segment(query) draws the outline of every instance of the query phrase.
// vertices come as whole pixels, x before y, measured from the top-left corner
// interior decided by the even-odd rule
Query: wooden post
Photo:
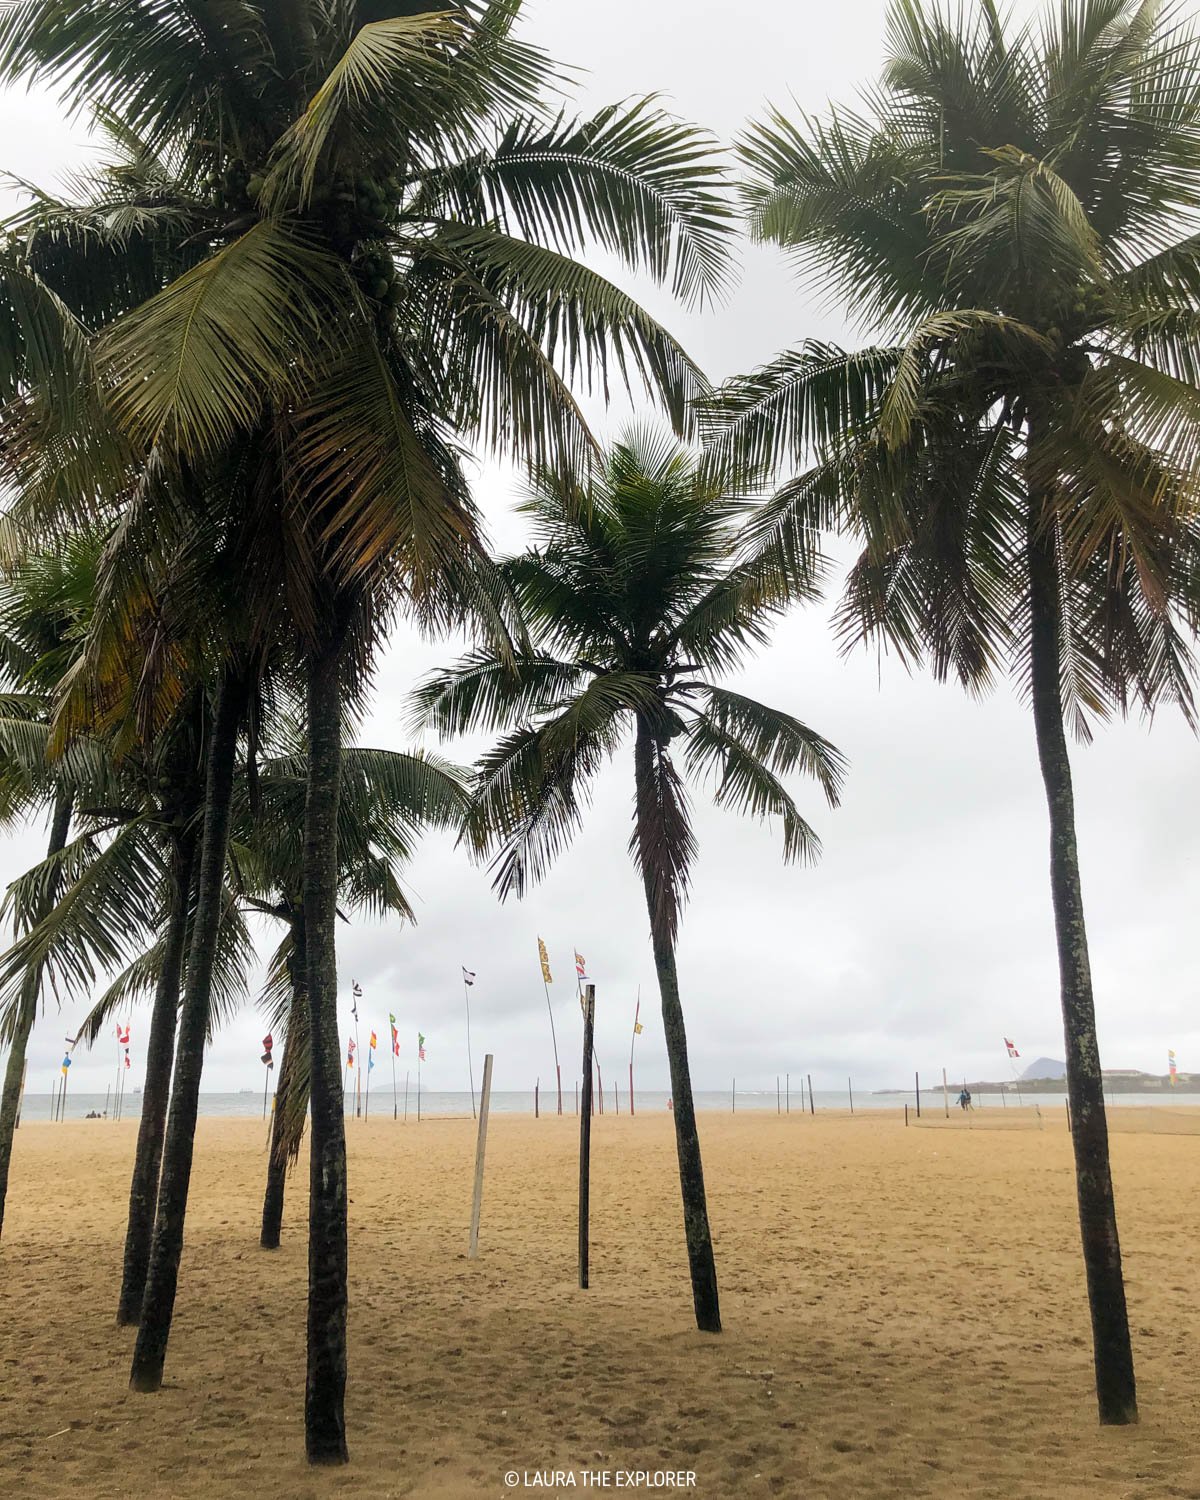
[[[948,1120],[949,1117],[948,1086],[946,1069],[943,1067],[943,1086],[945,1110],[945,1115]]]
[[[852,1081],[848,1076],[848,1087],[850,1107],[850,1113],[853,1114],[854,1110],[852,1085]]]
[[[404,1121],[407,1122],[409,1085],[409,1079],[410,1073],[406,1069],[405,1097],[404,1110]]]
[[[535,1091],[534,1095],[535,1107],[535,1119],[540,1117],[539,1112],[539,1099],[540,1077],[535,1083]]]
[[[575,1112],[578,1117],[579,1111],[579,1084],[577,1079],[575,1085]]]
[[[915,1080],[916,1115],[919,1120],[921,1113],[920,1106],[919,1073],[915,1073]]]
[[[619,1097],[619,1084],[614,1079],[614,1085],[615,1111],[618,1116],[620,1112]]]
[[[486,1054],[479,1108],[477,1146],[468,1255],[472,1259],[477,1257],[483,1182],[487,1125],[489,1112],[493,1054]]]
[[[777,1114],[782,1113],[781,1101],[780,1080],[779,1075],[777,1075]]]
[[[1067,1126],[1069,1133],[1073,1133],[1073,1129],[1070,1104],[1069,1097],[1066,1101],[1066,1108]]]
[[[629,1095],[630,1113],[632,1117],[635,1112],[634,1092],[633,1083],[633,1065],[631,1060],[629,1068]]]
[[[583,1091],[580,1132],[578,1227],[578,1271],[580,1289],[587,1289],[589,1284],[588,1252],[590,1173],[590,1142],[592,1107],[592,1061],[595,1005],[595,986],[589,982],[584,989]]]
[[[790,1114],[790,1074],[785,1074],[785,1112]]]
[[[904,1108],[904,1118],[906,1129],[909,1124],[909,1108],[906,1102]]]
[[[815,1104],[813,1095],[813,1091],[811,1075],[807,1075],[808,1083],[808,1091],[810,1110],[810,1115],[815,1116]]]
[[[736,1078],[734,1078],[732,1082],[731,1107],[731,1113],[736,1113]]]

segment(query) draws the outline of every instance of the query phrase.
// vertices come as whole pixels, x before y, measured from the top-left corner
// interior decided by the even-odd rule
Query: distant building
[[[1102,1069],[1102,1078],[1106,1080],[1145,1078],[1153,1077],[1142,1070],[1134,1069]]]

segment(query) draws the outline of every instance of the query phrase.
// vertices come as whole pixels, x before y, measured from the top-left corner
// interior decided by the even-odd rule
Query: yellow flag
[[[643,1030],[643,1025],[639,1022],[635,1022],[634,1030],[635,1034],[642,1034]]]
[[[547,949],[542,939],[539,936],[538,943],[539,957],[543,979],[546,984],[552,983],[552,977],[549,965]]]

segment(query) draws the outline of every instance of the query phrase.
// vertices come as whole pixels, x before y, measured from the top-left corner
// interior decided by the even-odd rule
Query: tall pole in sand
[[[405,1103],[404,1112],[404,1121],[407,1122],[409,1088],[409,1081],[410,1073],[406,1069]]]
[[[915,1087],[916,1115],[919,1120],[921,1114],[920,1103],[919,1072],[915,1074]]]
[[[587,1289],[589,1284],[589,1223],[592,1068],[595,1004],[595,986],[589,982],[584,988],[583,1095],[580,1122],[579,1192],[578,1197],[578,1276],[580,1289]]]
[[[815,1106],[811,1075],[807,1075],[810,1115],[815,1117]]]
[[[424,1048],[425,1036],[418,1031],[418,1078],[417,1101],[417,1123],[421,1122],[421,1065],[425,1057]]]
[[[637,1037],[642,1031],[640,1020],[640,985],[639,985],[635,1010],[635,1017],[632,1031],[629,1070],[629,1090],[630,1112],[631,1116],[635,1113],[633,1061],[634,1057],[634,1045]]]
[[[478,1124],[477,1147],[469,1240],[468,1259],[477,1257],[483,1182],[485,1151],[490,1099],[493,1059],[493,1054],[485,1054]]]
[[[850,1113],[854,1114],[854,1107],[852,1085],[852,1081],[848,1076],[848,1089],[849,1095]]]
[[[395,1061],[399,1051],[398,1033],[394,1014],[389,1013],[389,1019],[391,1035],[391,1064],[393,1076],[393,1095],[394,1105],[393,1118],[395,1122],[398,1117],[398,1103],[396,1069]]]
[[[539,958],[552,1035],[552,1045],[555,1059],[557,1086],[557,1113],[561,1116],[563,1112],[561,1075],[553,1013],[549,990],[552,979],[546,947],[539,935],[537,940],[538,944]]]
[[[462,965],[462,972],[466,1018],[466,1031],[472,1110],[472,1117],[476,1118],[476,1109],[471,1048],[469,994],[469,989],[475,982],[475,971],[468,971]]]
[[[352,1017],[354,1022],[356,1067],[355,1112],[356,1117],[361,1116],[361,1074],[362,1068],[358,1019],[357,1002],[362,996],[362,990],[360,984],[356,981],[352,981]]]

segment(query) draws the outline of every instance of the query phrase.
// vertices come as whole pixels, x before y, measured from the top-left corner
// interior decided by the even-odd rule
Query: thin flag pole
[[[640,984],[637,993],[637,1001],[635,1009],[635,1017],[631,1039],[631,1045],[629,1069],[629,1099],[631,1116],[635,1113],[634,1090],[634,1073],[633,1066],[635,1041],[640,1029]]]
[[[473,1067],[471,1045],[469,995],[469,988],[473,982],[473,978],[468,978],[468,971],[462,965],[465,1011],[466,1009],[466,1030],[472,1110],[473,1119],[477,1118],[474,1084],[473,1079]]]
[[[352,981],[352,1015],[354,1021],[356,1070],[355,1117],[361,1116],[361,1058],[360,1041],[357,1006],[357,1001],[362,995],[361,985],[356,981]]]
[[[409,1086],[409,1081],[410,1073],[406,1069],[405,1107],[404,1112],[404,1121],[407,1122]]]
[[[369,1045],[368,1054],[367,1076],[365,1093],[364,1112],[363,1117],[365,1121],[369,1116],[369,1103],[370,1075],[373,1068],[373,1050]]]
[[[421,1122],[421,1066],[423,1059],[423,1039],[419,1032],[418,1057],[417,1122]]]
[[[111,1085],[106,1088],[105,1112],[104,1110],[105,1119],[109,1117],[109,1108],[111,1089]],[[18,1116],[17,1124],[19,1125],[19,1114]]]
[[[561,1117],[563,1113],[561,1071],[557,1049],[555,1025],[549,990],[551,979],[548,958],[543,940],[538,938],[539,953],[545,996],[549,1015],[556,1069],[557,1089],[557,1112]]]
[[[398,1117],[398,1105],[396,1071],[395,1062],[397,1046],[397,1034],[394,1019],[390,1019],[391,1033],[391,1045],[392,1057],[391,1062],[393,1077],[394,1112],[393,1116],[395,1122]]]

